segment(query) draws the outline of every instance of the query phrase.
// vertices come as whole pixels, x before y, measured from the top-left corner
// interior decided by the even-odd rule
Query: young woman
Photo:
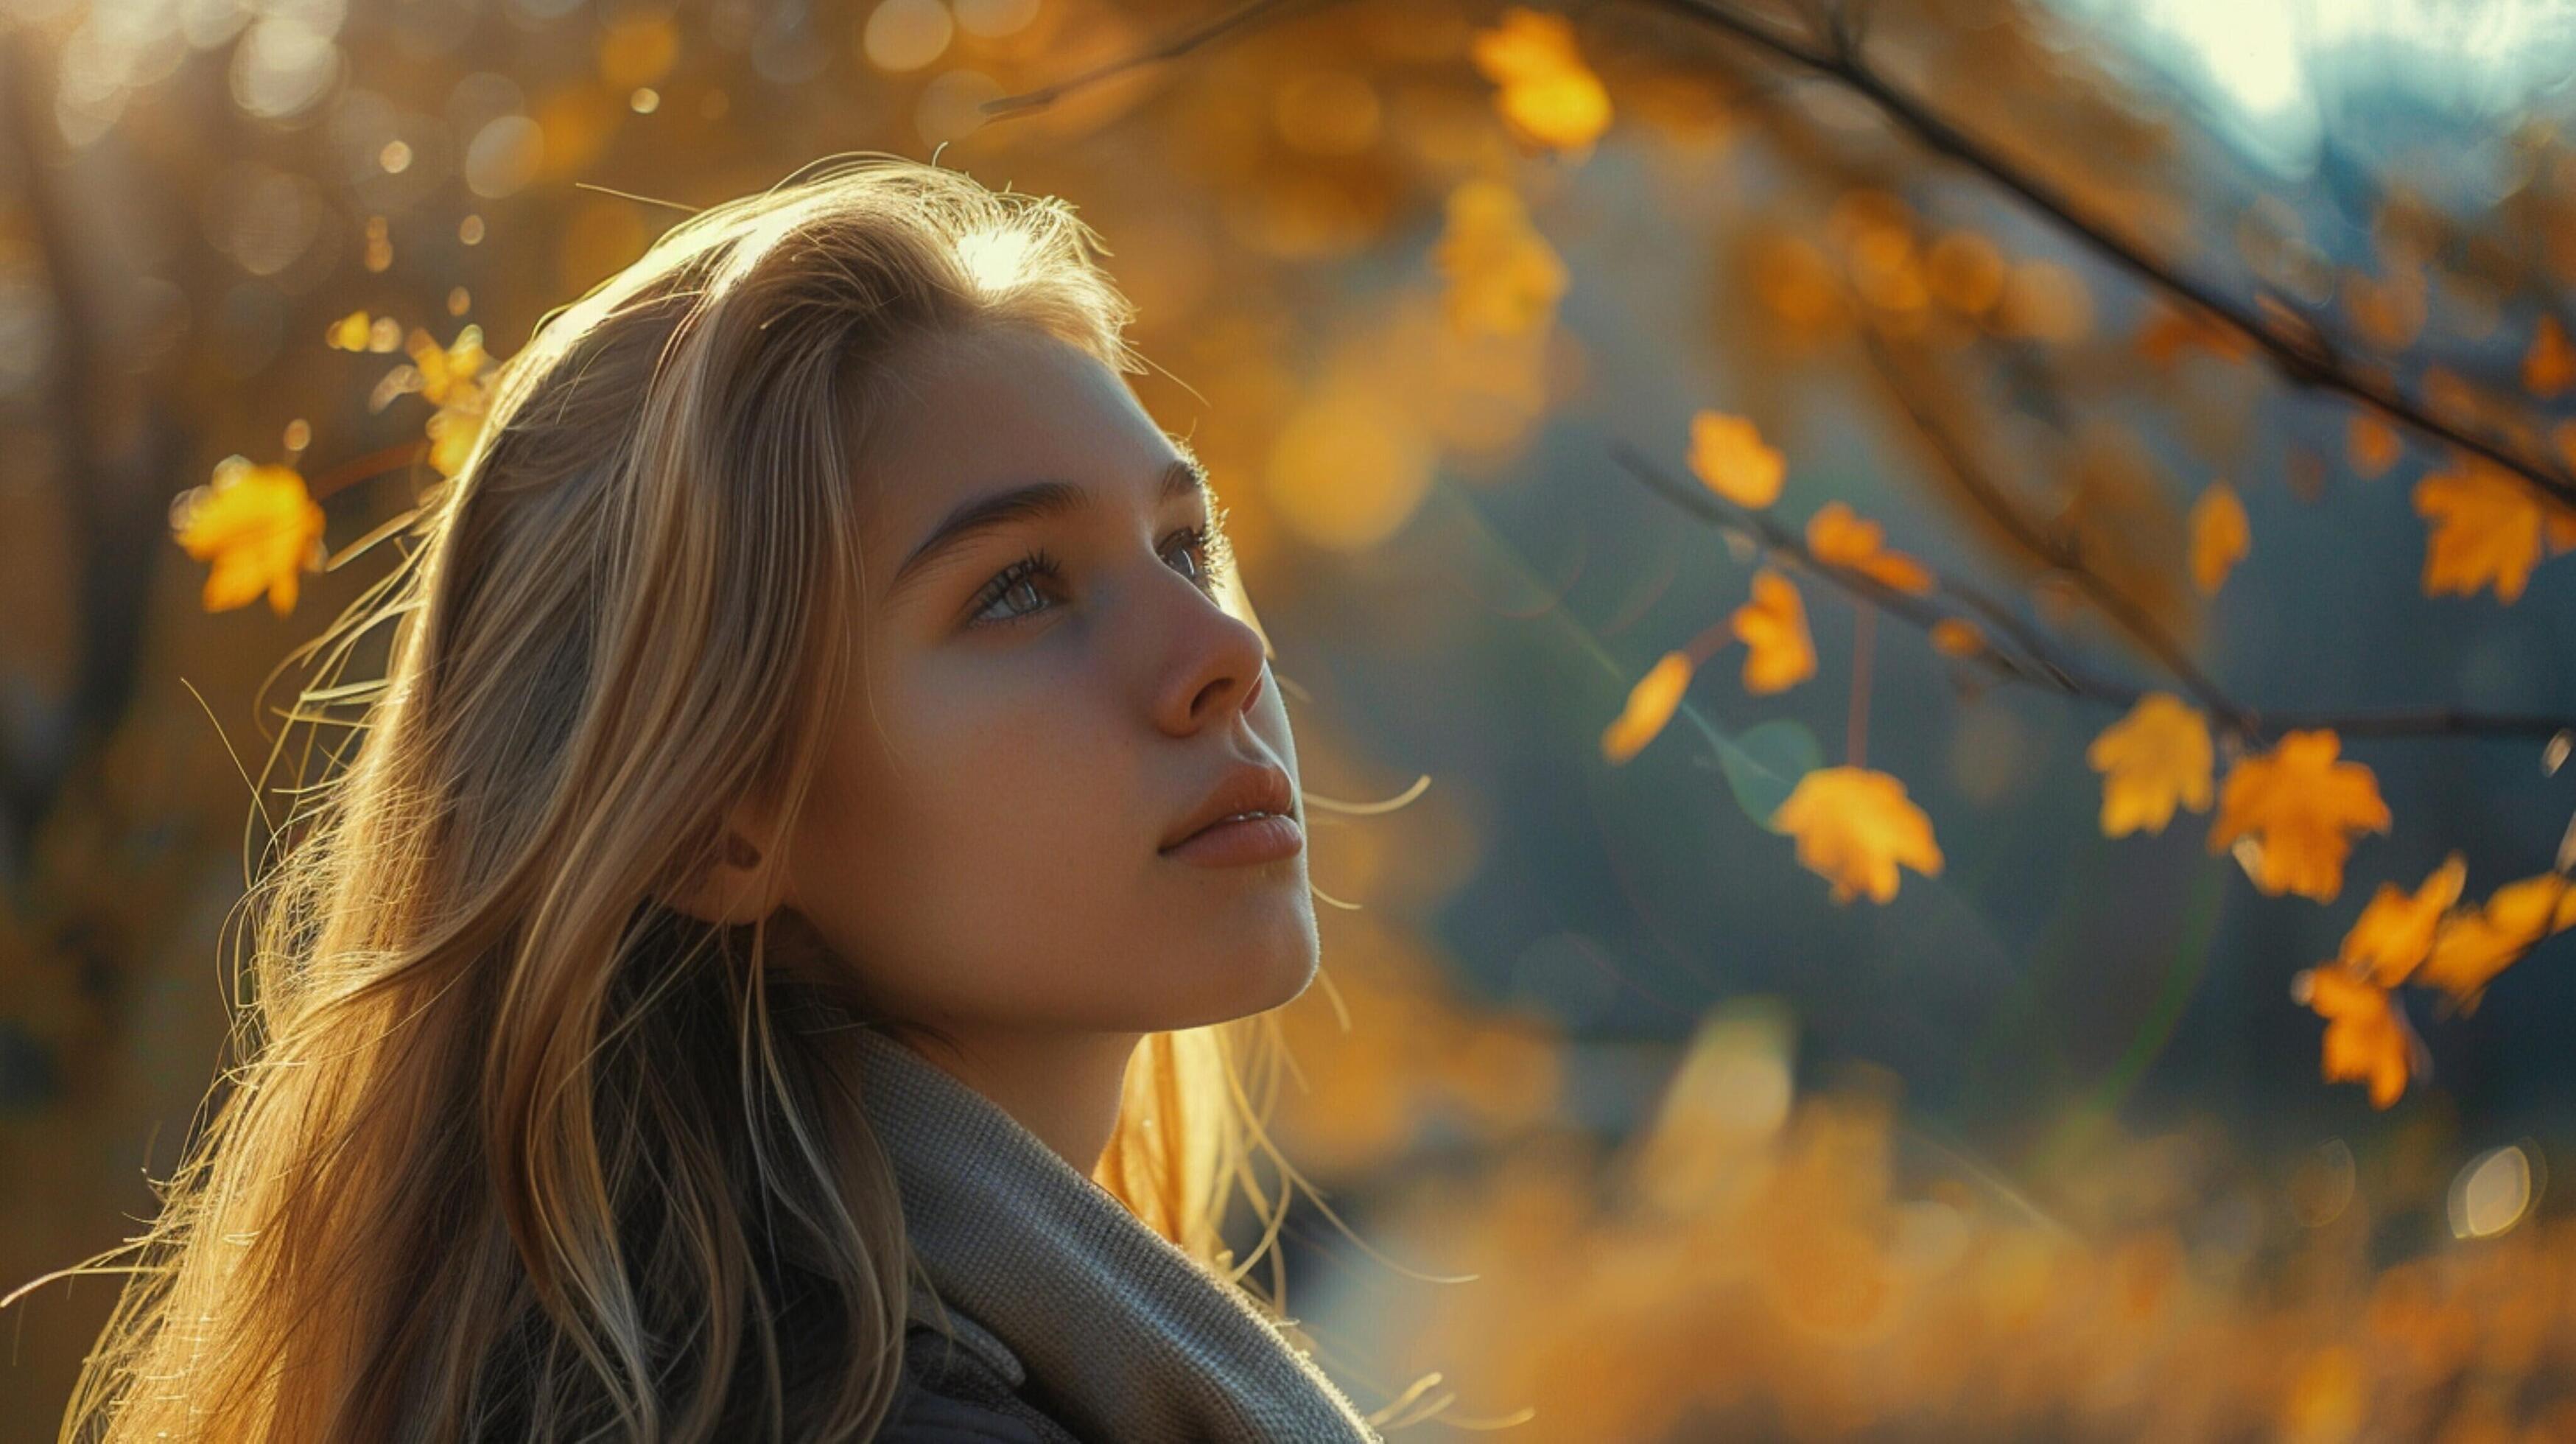
[[[502,370],[470,462],[422,507],[403,564],[320,644],[340,660],[381,620],[394,623],[381,685],[353,691],[330,672],[305,693],[307,721],[353,728],[257,884],[243,1059],[180,1169],[64,1423],[65,1438],[126,1440],[1375,1440],[1375,1431],[1297,1343],[1292,1321],[1245,1289],[1218,1227],[1237,1187],[1279,1220],[1250,1163],[1276,1074],[1275,1010],[1310,985],[1318,962],[1294,745],[1263,642],[1240,598],[1205,474],[1130,392],[1129,312],[1068,206],[871,154],[683,221],[634,264],[544,323]]]

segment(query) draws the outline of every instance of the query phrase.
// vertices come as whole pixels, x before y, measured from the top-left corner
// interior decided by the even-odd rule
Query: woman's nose
[[[1267,684],[1266,655],[1260,632],[1225,608],[1188,578],[1175,578],[1190,593],[1178,602],[1181,614],[1157,702],[1158,720],[1166,731],[1178,736],[1230,722],[1234,715],[1249,710]]]

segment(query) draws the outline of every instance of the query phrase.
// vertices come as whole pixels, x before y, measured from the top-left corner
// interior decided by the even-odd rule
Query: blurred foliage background
[[[1315,815],[1327,979],[1288,1010],[1301,1084],[1280,1100],[1290,1153],[1320,1189],[1285,1239],[1291,1308],[1359,1399],[1406,1433],[1588,1440],[1796,1437],[2576,1438],[2576,1223],[2547,1180],[2576,1151],[2567,728],[2576,724],[2576,155],[2565,137],[2576,22],[2541,4],[1641,0],[1552,11],[1441,1],[1200,7],[1126,0],[0,0],[0,1165],[0,1285],[35,1278],[132,1233],[206,1095],[225,1025],[227,912],[260,839],[251,797],[293,652],[386,563],[367,543],[472,442],[483,365],[685,213],[844,150],[896,150],[1077,203],[1141,311],[1142,396],[1214,469],[1292,710]],[[46,1439],[115,1280],[37,1288],[9,1308],[0,1436]]]

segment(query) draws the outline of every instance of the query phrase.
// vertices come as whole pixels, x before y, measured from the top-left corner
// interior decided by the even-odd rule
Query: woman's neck
[[[1090,1176],[1113,1134],[1122,1102],[1126,1070],[1144,1034],[965,1029],[947,1028],[957,1047],[905,1030],[897,1036],[915,1052],[990,1099],[1081,1174]]]

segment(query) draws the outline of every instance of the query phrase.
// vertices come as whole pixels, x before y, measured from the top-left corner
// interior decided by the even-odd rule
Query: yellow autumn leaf
[[[2324,1080],[2366,1082],[2373,1108],[2385,1110],[2401,1096],[2412,1074],[2419,1045],[2387,990],[2342,967],[2329,965],[2302,971],[2293,978],[2292,995],[2327,1021],[2321,1049],[2321,1070]]]
[[[2383,882],[2340,944],[2339,961],[2381,987],[2393,987],[2406,980],[2429,955],[2438,926],[2460,896],[2467,872],[2463,856],[2454,851],[2411,892]]]
[[[1621,715],[1605,728],[1600,743],[1604,757],[1613,764],[1625,763],[1663,730],[1686,690],[1694,669],[1691,657],[1682,651],[1667,652],[1631,689]]]
[[[1689,462],[1691,469],[1710,489],[1743,507],[1756,508],[1766,507],[1779,497],[1786,470],[1783,455],[1763,442],[1755,425],[1748,419],[1702,409],[1692,417]]]
[[[481,375],[490,359],[479,326],[466,325],[451,344],[442,348],[426,330],[413,328],[405,342],[418,380],[417,391],[439,409],[425,425],[432,466],[443,475],[454,476],[463,468],[481,431],[488,397]],[[407,382],[408,378],[398,371],[387,383]]]
[[[2250,550],[2250,524],[2236,491],[2223,480],[2214,480],[2204,488],[2190,510],[2187,523],[2190,535],[2189,565],[2196,586],[2205,595],[2215,594],[2231,570]]]
[[[1588,147],[1607,127],[1612,113],[1608,91],[1579,55],[1571,22],[1564,16],[1513,5],[1505,10],[1498,26],[1476,32],[1471,43],[1471,58],[1482,73],[1501,88],[1496,102],[1509,127],[1526,139],[1565,151]]]
[[[2576,514],[2560,509],[2545,513],[2538,498],[2512,475],[2484,458],[2466,456],[2452,469],[2425,475],[2413,490],[2414,507],[2431,525],[2420,586],[2427,595],[2472,594],[2482,585],[2491,585],[2500,601],[2511,603],[2523,593],[2530,573],[2542,558],[2544,542],[2554,551],[2576,546]]]
[[[175,510],[174,538],[194,559],[213,563],[200,602],[209,613],[238,608],[265,594],[277,616],[291,612],[299,596],[300,573],[321,566],[324,512],[310,496],[302,475],[289,466],[255,464],[235,455],[217,466],[208,485],[186,493]]]
[[[1919,560],[1883,547],[1883,528],[1876,522],[1860,518],[1846,504],[1834,500],[1812,515],[1805,531],[1808,548],[1818,561],[1867,575],[1893,589],[1920,595],[1931,593],[1936,582],[1932,574]]]
[[[2522,377],[2525,387],[2537,397],[2554,397],[2576,379],[2576,350],[2554,316],[2543,315],[2523,359]]]
[[[1800,595],[1792,582],[1772,568],[1764,568],[1753,576],[1750,600],[1736,609],[1730,617],[1731,632],[1748,647],[1741,677],[1748,692],[1757,695],[1777,693],[1814,675],[1817,662]]]
[[[1889,774],[1856,766],[1834,766],[1805,773],[1768,822],[1772,828],[1795,836],[1797,861],[1832,882],[1832,900],[1845,904],[1864,892],[1875,902],[1886,903],[1898,893],[1900,863],[1928,876],[1938,876],[1944,861],[1927,816],[1908,798],[1903,783]]]
[[[430,444],[429,459],[434,469],[444,476],[454,476],[462,469],[482,431],[483,417],[479,408],[469,409],[460,406],[443,408],[429,418],[425,428]]]
[[[2289,731],[2271,752],[2241,758],[2227,773],[2209,835],[2209,849],[2216,853],[2249,838],[2255,843],[2245,865],[2257,887],[2269,894],[2293,893],[2328,902],[2341,890],[2343,867],[2355,832],[2388,830],[2392,819],[2368,766],[2338,759],[2339,737],[2330,729]]]
[[[332,324],[326,332],[326,343],[330,348],[362,353],[368,349],[373,325],[367,311],[359,310],[348,314]]]
[[[2150,692],[2141,697],[2128,714],[2095,737],[2085,753],[2088,765],[2104,775],[2100,823],[2104,836],[2117,837],[2141,830],[2161,833],[2179,806],[2205,812],[2211,804],[2214,749],[2204,714],[2168,692]]]
[[[2482,906],[2451,914],[2437,928],[2427,957],[2412,979],[2420,985],[2438,987],[2451,994],[2464,1012],[2473,1012],[2487,984],[2548,936],[2576,924],[2576,887],[2565,876],[2552,872],[2500,886]]]
[[[1522,334],[1547,321],[1568,284],[1568,273],[1557,252],[1533,225],[1519,193],[1499,180],[1475,179],[1461,183],[1446,197],[1444,230],[1433,251],[1433,262],[1447,279],[1445,302],[1450,322],[1463,333]]]
[[[444,407],[466,399],[465,393],[475,388],[475,381],[488,358],[480,326],[466,325],[449,346],[442,348],[426,330],[413,328],[405,345],[421,377],[420,392],[432,404]]]
[[[2397,461],[2402,451],[2402,438],[2392,425],[2374,413],[2363,412],[2353,415],[2348,428],[2348,450],[2355,469],[2363,478],[2373,478],[2382,474]]]

